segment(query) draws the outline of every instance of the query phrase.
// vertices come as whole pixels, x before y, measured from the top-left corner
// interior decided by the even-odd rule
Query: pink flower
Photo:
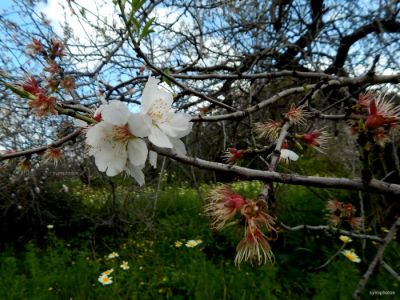
[[[45,162],[52,162],[56,166],[63,156],[63,153],[61,149],[59,148],[49,148],[45,153],[43,157]]]
[[[330,199],[327,203],[326,208],[330,213],[334,213],[339,210],[341,210],[342,204],[343,203],[335,199],[331,200]]]
[[[44,47],[43,46],[40,41],[34,38],[33,39],[31,44],[27,45],[27,48],[32,54],[45,53]]]
[[[237,247],[237,254],[235,258],[235,264],[239,266],[242,261],[250,261],[251,263],[255,262],[259,265],[264,264],[268,261],[273,262],[274,260],[274,256],[271,250],[270,246],[266,237],[262,232],[254,219],[250,219],[246,228],[245,229],[245,236],[239,243]]]
[[[400,111],[400,107],[394,107],[393,103],[386,99],[380,95],[377,99],[372,100],[369,106],[369,113],[367,118],[365,122],[365,128],[375,128],[386,125],[392,125],[398,122]]]
[[[255,126],[255,131],[258,135],[259,138],[267,138],[269,141],[274,142],[278,139],[280,132],[282,124],[280,121],[268,120],[268,121],[261,123],[256,123]]]
[[[291,104],[289,111],[285,114],[285,116],[289,121],[292,125],[305,125],[306,123],[306,118],[310,116],[310,113],[306,111],[304,105],[296,107],[296,105],[295,104]]]
[[[38,96],[33,100],[29,100],[28,104],[36,114],[36,115],[40,117],[43,116],[47,114],[57,114],[57,110],[55,108],[56,104],[56,100],[54,97],[45,95],[46,94],[38,94]]]
[[[304,134],[301,136],[302,140],[304,143],[318,151],[322,152],[322,149],[325,149],[325,145],[326,145],[330,137],[328,133],[326,131],[320,130],[316,130]]]
[[[245,150],[239,150],[235,148],[228,148],[226,152],[224,153],[223,158],[226,163],[234,163],[240,159],[245,155]]]
[[[349,217],[354,215],[356,211],[356,209],[352,204],[348,203],[344,203],[342,207],[342,212],[344,216]]]
[[[211,190],[209,194],[209,203],[205,207],[205,214],[212,218],[211,226],[216,229],[219,230],[223,228],[228,220],[232,218],[243,206],[247,201],[241,196],[233,192],[225,186],[221,186]]]
[[[358,230],[362,229],[363,221],[364,220],[360,217],[356,217],[352,216],[348,218],[345,221],[351,226],[353,230]]]

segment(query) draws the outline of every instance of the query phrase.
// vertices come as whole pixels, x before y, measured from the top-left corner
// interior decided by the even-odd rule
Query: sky
[[[9,7],[9,5],[10,7],[13,1],[9,0],[1,0],[0,3],[0,9],[5,9]]]

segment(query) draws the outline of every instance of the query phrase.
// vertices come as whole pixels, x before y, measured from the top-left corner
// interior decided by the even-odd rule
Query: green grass
[[[340,254],[331,264],[317,272],[309,269],[321,265],[340,248],[341,242],[334,236],[320,232],[281,232],[277,241],[271,243],[277,262],[259,267],[243,264],[238,268],[234,266],[235,248],[243,233],[239,226],[232,226],[217,233],[209,229],[208,219],[202,214],[202,204],[195,189],[169,186],[161,191],[157,209],[156,224],[149,230],[143,225],[133,226],[129,236],[106,236],[102,239],[97,239],[97,244],[89,243],[84,234],[66,241],[57,238],[57,226],[46,235],[47,244],[39,246],[29,242],[23,251],[9,247],[0,254],[0,299],[202,299],[350,299],[359,279],[366,268],[365,264],[353,264]],[[324,195],[303,187],[288,187],[277,188],[277,215],[283,221],[291,225],[302,224],[323,224]],[[399,287],[391,276],[382,271],[372,278],[364,294],[371,290],[393,290],[400,294]],[[142,207],[145,212],[151,212],[154,199],[154,190],[148,189],[134,195],[129,194],[138,209]],[[242,182],[231,185],[235,191],[249,197],[256,197],[261,187],[261,182]],[[92,210],[101,204],[89,200],[98,198],[105,203],[110,200],[96,191],[84,191],[77,189]],[[395,269],[400,267],[398,245],[393,243],[385,257]],[[97,281],[100,272],[114,268],[112,285],[104,286]],[[126,209],[127,194],[121,189],[117,189],[118,203]],[[192,248],[185,247],[185,241],[198,238],[203,241],[199,246]],[[374,253],[375,245],[367,242],[367,249],[372,249],[364,254],[370,259]],[[362,245],[355,240],[351,246],[360,254]],[[119,267],[123,260],[129,262],[130,270],[123,270]],[[119,258],[107,259],[107,255],[113,251],[119,252]],[[210,186],[202,186],[200,193],[204,198]],[[175,241],[181,241],[184,245],[176,248]]]

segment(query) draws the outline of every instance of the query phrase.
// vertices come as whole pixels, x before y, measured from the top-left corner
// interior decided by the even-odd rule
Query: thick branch
[[[400,32],[400,23],[393,20],[376,20],[370,24],[361,27],[351,34],[346,36],[342,37],[335,59],[331,66],[326,70],[326,73],[336,73],[341,68],[342,68],[346,60],[350,49],[353,44],[362,39],[371,33],[392,32]]]
[[[300,185],[313,186],[323,188],[332,188],[339,189],[358,190],[400,195],[400,185],[388,183],[373,179],[367,183],[358,178],[354,179],[330,177],[306,176],[294,174],[288,174],[271,171],[265,171],[257,170],[231,165],[213,162],[176,153],[176,151],[169,149],[157,147],[149,143],[149,149],[158,153],[169,157],[183,163],[201,168],[210,170],[234,173],[243,177],[250,179],[256,179],[266,181],[271,181],[295,185]]]

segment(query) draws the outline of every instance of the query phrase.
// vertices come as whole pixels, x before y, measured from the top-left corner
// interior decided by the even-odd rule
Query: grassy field
[[[238,268],[233,264],[236,245],[242,236],[242,231],[234,225],[220,232],[210,231],[208,219],[203,215],[202,208],[203,204],[196,190],[186,187],[173,187],[165,185],[159,195],[155,223],[146,222],[146,216],[151,215],[155,192],[150,188],[139,193],[129,192],[130,199],[124,189],[116,188],[116,198],[106,197],[101,189],[88,189],[81,186],[72,187],[68,197],[76,197],[90,210],[100,209],[110,201],[114,201],[118,209],[128,212],[140,211],[144,212],[134,216],[136,223],[131,219],[125,234],[105,233],[94,240],[92,229],[82,227],[82,233],[67,239],[58,237],[66,230],[61,223],[54,222],[54,228],[46,228],[45,242],[41,244],[27,243],[22,249],[7,245],[0,254],[0,299],[247,299],[350,299],[359,279],[367,267],[365,263],[355,264],[340,255],[324,268],[317,271],[311,269],[321,265],[343,245],[337,235],[329,233],[300,231],[294,232],[280,232],[277,240],[271,244],[276,260],[274,265],[268,264],[260,267],[243,264]],[[324,198],[330,196],[324,191],[318,191],[300,187],[285,187],[277,187],[277,212],[279,219],[290,225],[306,224],[324,224]],[[400,294],[399,286],[391,276],[382,270],[370,280],[363,297],[368,297],[369,290],[390,290]],[[258,181],[232,184],[235,191],[249,197],[255,197],[261,185]],[[367,251],[362,252],[360,241],[353,241],[351,245],[360,255],[370,260],[377,246],[367,241]],[[394,243],[387,251],[385,257],[398,271],[400,252]],[[111,285],[103,285],[98,280],[101,273],[113,268]],[[211,186],[201,186],[200,195],[204,197]],[[190,240],[197,240],[198,244],[192,248],[185,245]],[[342,193],[334,196],[351,199],[352,194]],[[108,258],[115,251],[119,257]],[[125,261],[124,270],[121,265]]]

